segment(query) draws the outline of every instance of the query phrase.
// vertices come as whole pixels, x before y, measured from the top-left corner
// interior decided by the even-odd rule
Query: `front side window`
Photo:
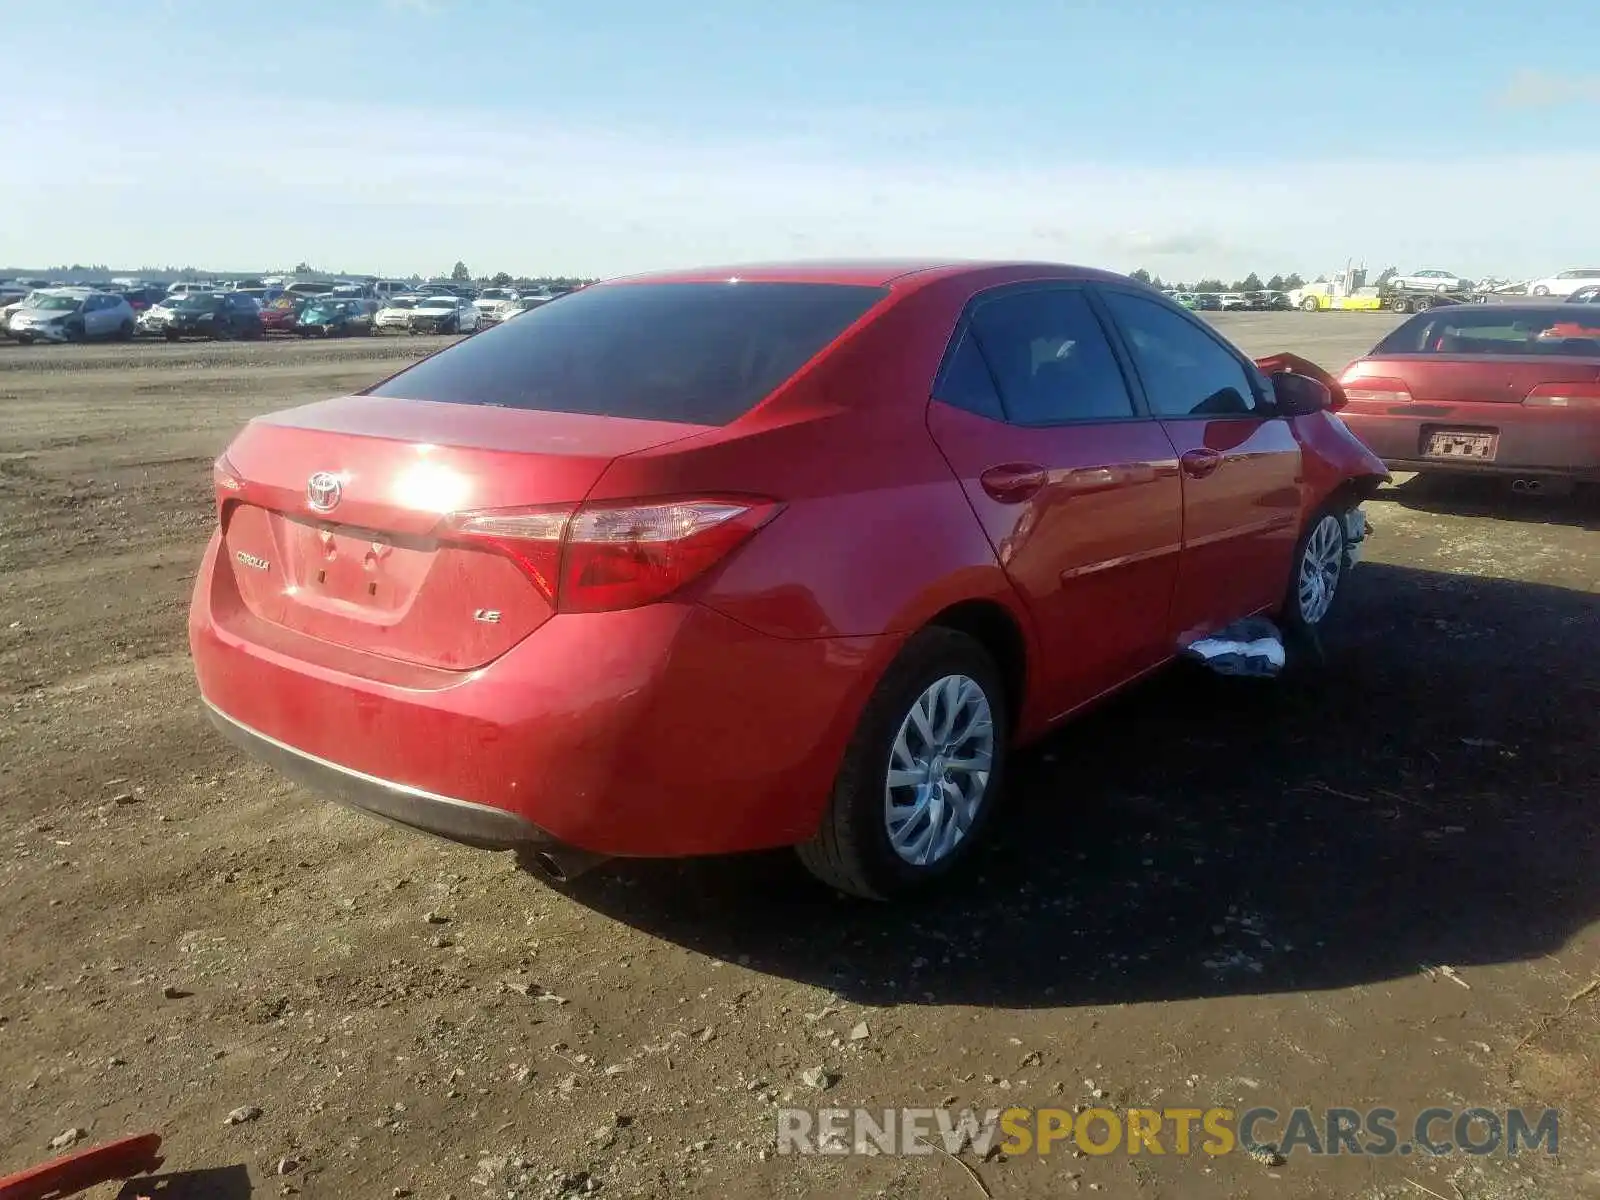
[[[1251,381],[1242,362],[1192,319],[1152,300],[1110,289],[1102,294],[1127,342],[1153,412],[1162,417],[1220,417],[1253,415],[1258,407]]]
[[[1018,425],[1046,425],[1060,422],[1125,419],[1135,416],[1131,395],[1100,323],[1082,290],[1061,288],[1014,293],[981,302],[972,313],[972,327],[999,390],[1007,420]]]

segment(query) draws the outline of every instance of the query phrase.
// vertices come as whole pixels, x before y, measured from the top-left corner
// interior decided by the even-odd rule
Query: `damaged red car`
[[[1189,641],[1255,613],[1314,628],[1336,615],[1364,528],[1360,506],[1386,472],[1331,412],[1342,402],[1333,379],[1292,356],[1257,364],[1175,302],[1120,275],[1042,264],[843,263],[765,266],[634,277],[588,287],[440,352],[363,392],[255,419],[215,464],[216,524],[194,592],[189,631],[200,690],[215,725],[242,746],[338,799],[401,824],[475,846],[510,850],[558,880],[612,856],[687,856],[792,846],[815,875],[849,894],[886,899],[946,877],[999,827],[1007,757],[1088,705],[1172,660]]]
[[[1550,304],[1463,306],[1432,310],[1404,322],[1341,374],[1348,403],[1339,415],[1393,470],[1464,473],[1508,477],[1518,491],[1542,491],[1548,481],[1600,482],[1600,312],[1583,305]]]

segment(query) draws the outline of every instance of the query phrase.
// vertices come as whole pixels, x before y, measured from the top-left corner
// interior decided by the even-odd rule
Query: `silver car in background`
[[[112,339],[131,340],[134,336],[136,321],[134,310],[123,296],[89,289],[63,288],[43,290],[32,294],[9,316],[6,332],[22,344]]]

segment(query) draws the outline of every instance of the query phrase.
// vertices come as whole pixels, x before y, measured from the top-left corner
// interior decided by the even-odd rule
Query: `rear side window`
[[[1068,421],[1124,419],[1135,415],[1128,389],[1101,325],[1081,290],[1048,289],[1007,294],[983,302],[973,311],[972,326],[999,389],[1009,422],[1020,425],[1049,425]]]
[[[611,285],[573,293],[449,348],[373,388],[368,394],[447,403],[473,404],[711,425],[726,425],[754,407],[888,293],[882,288],[825,284],[714,282]]]
[[[1005,416],[993,378],[970,328],[963,325],[959,340],[943,369],[934,389],[934,398],[946,404],[998,421],[1005,421]]]
[[[1401,354],[1568,356],[1600,357],[1600,315],[1580,306],[1567,310],[1520,310],[1502,306],[1463,306],[1421,313],[1394,330],[1373,349],[1372,357]]]

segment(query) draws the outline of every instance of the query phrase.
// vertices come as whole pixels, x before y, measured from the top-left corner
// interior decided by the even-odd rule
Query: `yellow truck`
[[[1385,307],[1385,297],[1380,288],[1366,286],[1367,268],[1347,266],[1345,270],[1330,281],[1311,283],[1288,293],[1291,306],[1307,312],[1334,310],[1351,311],[1382,311]]]

